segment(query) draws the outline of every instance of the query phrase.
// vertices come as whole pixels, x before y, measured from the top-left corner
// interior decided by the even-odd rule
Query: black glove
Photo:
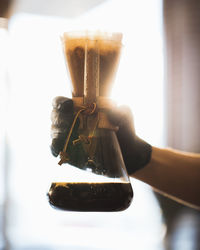
[[[51,130],[52,143],[51,146],[51,151],[54,156],[58,156],[59,153],[63,151],[64,146],[72,124],[73,123],[74,115],[73,101],[72,100],[65,97],[56,97],[53,101],[53,108],[51,116],[52,123]],[[84,164],[87,160],[87,157],[81,144],[75,145],[77,146],[72,146],[73,142],[74,141],[79,139],[78,126],[79,128],[79,120],[77,120],[70,138],[67,149],[67,158],[66,162],[77,167],[81,169],[84,169],[88,167]]]
[[[126,106],[121,106],[123,107],[113,109],[108,111],[108,117],[113,124],[118,126],[119,128],[120,129],[116,133],[121,150],[127,171],[129,175],[133,174],[134,173],[148,164],[151,158],[152,146],[143,140],[138,137],[135,133],[134,123],[132,113],[130,109]]]
[[[126,107],[122,107],[120,108],[116,108],[108,111],[108,117],[111,122],[119,127],[119,129],[116,134],[118,139],[127,171],[129,175],[142,168],[150,161],[152,148],[150,145],[136,136],[134,126],[132,114],[130,110]],[[73,120],[73,101],[65,97],[56,97],[53,102],[52,121],[51,133],[52,137],[51,151],[54,156],[57,156],[63,149],[65,142],[67,136],[71,127]],[[72,133],[71,140],[77,139],[78,137],[77,131],[78,125],[78,121]],[[77,157],[71,157],[77,160],[84,155],[80,155]],[[74,154],[81,152],[80,148],[77,152],[71,152]],[[72,164],[79,165],[73,162]]]
[[[52,103],[53,109],[51,115],[51,119],[52,123],[51,128],[51,135],[52,139],[51,150],[52,154],[57,157],[58,155],[63,149],[67,135],[68,135],[71,125],[73,121],[73,102],[72,100],[65,97],[64,97],[59,96],[54,99]]]

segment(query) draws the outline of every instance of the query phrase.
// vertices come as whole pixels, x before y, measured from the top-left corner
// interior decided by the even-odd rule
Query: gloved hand
[[[51,116],[52,123],[51,130],[52,143],[51,146],[51,151],[54,156],[58,156],[59,153],[62,152],[68,135],[74,118],[73,107],[73,102],[72,100],[65,97],[56,97],[53,101],[53,108]],[[77,147],[72,147],[73,141],[78,139],[79,138],[78,129],[79,125],[79,121],[78,119],[71,134],[67,149],[67,162],[72,165],[76,166],[84,170],[88,166],[86,166],[82,163],[85,163],[87,159],[81,144],[77,145],[75,146]]]
[[[121,107],[108,110],[108,117],[111,122],[119,127],[119,129],[116,133],[121,150],[124,161],[128,174],[130,175],[134,173],[148,164],[151,158],[152,146],[137,136],[135,132],[134,123],[132,113],[130,109],[126,106],[121,106]]]
[[[116,133],[122,153],[126,168],[129,175],[142,168],[150,161],[152,148],[149,144],[139,138],[135,133],[133,119],[131,111],[126,107],[122,107],[120,108],[116,108],[108,111],[108,118],[114,125],[118,125],[119,129]],[[62,152],[65,142],[73,121],[73,101],[65,97],[56,97],[53,101],[53,109],[51,118],[52,122],[51,133],[52,139],[51,150],[53,155],[57,156],[61,150]],[[76,126],[74,129],[72,135],[72,140],[73,140],[79,137],[76,133],[78,126],[78,120]],[[76,159],[82,156],[80,156],[74,158]]]
[[[65,97],[61,97],[59,96],[54,99],[52,103],[53,109],[51,115],[51,119],[52,123],[51,128],[51,139],[52,137],[51,152],[56,158],[63,149],[67,135],[68,135],[71,125],[73,121],[73,102],[72,100]]]

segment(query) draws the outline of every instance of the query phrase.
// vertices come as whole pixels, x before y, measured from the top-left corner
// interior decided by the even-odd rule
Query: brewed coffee
[[[63,210],[74,211],[108,211],[106,212],[113,211],[122,211],[126,209],[130,204],[133,197],[133,193],[131,185],[129,182],[125,183],[117,183],[111,182],[109,183],[52,183],[51,187],[48,193],[49,202],[53,207],[58,208]]]

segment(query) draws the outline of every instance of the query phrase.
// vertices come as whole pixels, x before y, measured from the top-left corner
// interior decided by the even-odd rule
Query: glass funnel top
[[[122,45],[121,42],[122,35],[119,33],[91,32],[70,32],[64,34],[62,38],[64,51],[72,83],[72,93],[74,97],[81,96],[85,96],[86,86],[89,88],[89,91],[95,91],[95,96],[109,96],[111,89],[111,85],[116,72],[119,60],[120,53]],[[96,88],[90,86],[96,84]]]

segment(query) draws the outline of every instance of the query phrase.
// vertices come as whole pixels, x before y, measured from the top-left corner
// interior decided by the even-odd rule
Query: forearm
[[[195,154],[185,153],[178,151],[170,149],[162,149],[154,147],[153,146],[151,160],[149,164],[142,169],[134,173],[132,176],[152,186],[155,190],[176,200],[183,203],[196,207],[200,209],[200,154]]]

